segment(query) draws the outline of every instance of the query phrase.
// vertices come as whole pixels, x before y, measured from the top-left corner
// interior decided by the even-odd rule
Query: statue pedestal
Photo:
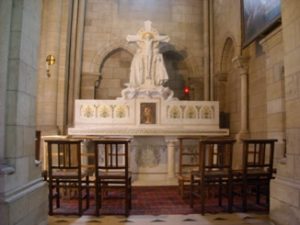
[[[156,86],[152,87],[147,85],[137,88],[132,87],[128,87],[122,90],[121,95],[122,93],[122,97],[121,97],[116,100],[128,100],[138,98],[150,98],[148,99],[157,98],[168,101],[171,100],[178,100],[172,96],[174,96],[174,93],[170,88],[161,86],[155,87]]]

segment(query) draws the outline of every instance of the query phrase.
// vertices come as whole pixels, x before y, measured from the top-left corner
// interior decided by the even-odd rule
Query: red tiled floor
[[[189,201],[188,197],[182,198],[178,193],[178,186],[161,186],[159,187],[133,187],[132,194],[132,208],[130,212],[131,215],[150,215],[173,214],[190,214],[199,212],[199,206],[196,201],[194,209],[189,208]],[[104,199],[100,213],[107,215],[124,214],[124,199],[114,193],[110,193],[110,196]],[[61,203],[61,208],[56,209],[54,204],[54,213],[76,213],[77,204],[77,200],[70,200],[64,199]],[[216,198],[207,198],[206,209],[208,213],[226,212],[227,199],[224,199],[223,203],[224,207],[219,207]],[[95,201],[92,193],[91,200],[89,209],[84,212],[84,214],[91,215],[95,214]],[[261,211],[265,208],[252,204],[252,200],[249,205],[254,211]],[[235,197],[235,205],[240,205],[240,201],[239,197]],[[233,210],[236,211],[241,211],[238,207]],[[84,202],[84,208],[85,206],[85,200]]]

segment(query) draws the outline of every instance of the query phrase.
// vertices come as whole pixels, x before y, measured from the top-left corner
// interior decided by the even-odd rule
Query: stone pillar
[[[241,99],[241,104],[240,113],[241,113],[240,130],[237,136],[240,138],[244,136],[248,133],[248,83],[248,67],[247,62],[248,64],[248,59],[245,57],[241,56],[237,56],[232,59],[233,64],[237,74],[240,75],[241,81],[241,93],[240,91]]]
[[[242,56],[237,56],[232,59],[235,74],[240,77],[240,82],[241,80],[240,87],[241,90],[240,95],[241,98],[240,103],[240,129],[239,131],[236,135],[237,142],[234,146],[233,153],[233,168],[236,169],[241,169],[242,165],[242,144],[241,139],[246,137],[248,134],[248,80],[248,64],[247,66],[248,59]]]
[[[35,132],[36,128],[35,123],[36,111],[36,87],[38,64],[38,52],[40,40],[40,33],[42,1],[16,0],[10,1],[0,1],[0,14],[2,15],[0,25],[1,36],[0,39],[0,65],[1,99],[5,105],[0,108],[0,143],[0,225],[38,225],[47,223],[47,187],[46,183],[42,181],[40,168],[35,165]]]
[[[167,139],[166,137],[167,149],[167,156],[168,161],[167,170],[167,178],[171,178],[169,179],[175,178],[175,149],[177,141],[178,140],[174,137],[168,137]]]
[[[227,80],[227,78],[228,74],[219,72],[214,74],[214,99],[217,101],[219,101],[219,111],[222,112],[228,112],[228,109],[226,108],[228,103],[226,102],[227,100],[227,89],[226,91],[227,85],[226,86]]]
[[[300,44],[299,39],[300,31],[299,27],[300,15],[300,0],[285,0],[281,2],[282,24],[282,52],[276,52],[281,58],[283,54],[284,72],[284,83],[285,97],[284,101],[285,111],[285,130],[287,143],[286,150],[286,157],[285,162],[278,165],[277,170],[276,179],[271,182],[271,198],[270,217],[277,224],[284,225],[288,224],[293,225],[300,225],[300,166],[299,162],[300,158],[300,94],[300,68],[299,64],[300,54]]]
[[[209,73],[210,81],[210,96],[209,100],[213,101],[214,99],[214,0],[209,0],[209,64],[210,70],[209,68],[210,75]]]
[[[209,56],[210,50],[209,30],[210,26],[209,21],[209,0],[204,0],[203,3],[203,42],[204,50],[203,48],[204,60],[203,66],[204,74],[204,100],[208,101],[210,97],[210,72],[210,54]]]
[[[69,85],[68,89],[67,116],[67,126],[69,127],[73,125],[75,100],[80,98],[81,69],[82,67],[82,54],[83,40],[84,28],[85,14],[85,10],[86,0],[76,0],[72,1],[73,5],[72,20],[70,21],[71,25],[71,35],[69,40],[70,44],[70,56],[69,60],[68,81],[67,81]]]

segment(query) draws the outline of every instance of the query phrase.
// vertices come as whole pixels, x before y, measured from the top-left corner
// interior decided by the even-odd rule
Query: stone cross
[[[144,27],[135,35],[128,35],[126,39],[129,42],[134,42],[138,45],[138,49],[133,59],[131,64],[130,77],[130,86],[133,87],[148,86],[146,87],[155,86],[161,86],[164,82],[168,80],[168,75],[164,64],[162,55],[159,51],[159,42],[165,42],[165,43],[169,41],[169,37],[165,35],[160,35],[152,26],[152,21],[144,21]]]

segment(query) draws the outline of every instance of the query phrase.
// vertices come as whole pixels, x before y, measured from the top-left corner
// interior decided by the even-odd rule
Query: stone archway
[[[100,87],[103,87],[103,85],[110,85],[103,83],[103,77],[104,79],[103,69],[108,61],[114,56],[115,57],[121,52],[125,52],[127,55],[132,57],[135,51],[133,47],[128,45],[126,41],[120,41],[111,42],[106,45],[98,50],[91,62],[88,71],[83,71],[82,73],[81,94],[81,98],[84,99],[107,98],[107,94],[100,94]],[[122,80],[124,80],[119,86],[123,87],[118,89],[121,94],[121,89],[125,87],[121,86],[126,83],[126,78],[123,72],[122,74]],[[108,99],[113,99],[118,96],[114,94],[110,94]],[[109,75],[107,76],[113,78],[113,76]],[[120,76],[116,75],[116,79]],[[118,91],[110,91],[115,93]],[[119,81],[115,81],[116,84]],[[118,71],[115,72],[118,73]],[[128,67],[129,68],[130,64]]]
[[[99,71],[100,73],[99,79],[95,83],[94,87],[95,91],[94,98],[97,99],[116,99],[117,97],[121,97],[121,91],[125,88],[125,84],[129,82],[130,66],[132,58],[132,54],[126,50],[122,48],[117,48],[108,53],[103,59],[100,65]]]
[[[235,93],[240,93],[237,91],[239,83],[239,77],[233,76],[233,65],[232,60],[235,55],[235,47],[233,39],[229,36],[225,41],[221,57],[220,72],[215,75],[215,87],[216,85],[215,92],[216,100],[219,101],[220,107],[220,121],[221,127],[233,128],[230,119],[233,115],[235,118],[239,118],[238,112],[240,111],[238,105],[239,101],[237,98],[240,96]]]
[[[116,41],[116,42],[108,44],[99,50],[90,64],[89,71],[82,73],[82,84],[81,91],[83,99],[114,99],[120,96],[121,91],[124,87],[124,84],[128,82],[130,71],[130,63],[128,61],[129,57],[134,55],[136,50],[135,45],[130,45],[125,41]],[[200,100],[204,97],[202,92],[195,92],[203,89],[203,80],[199,75],[200,67],[195,60],[193,56],[187,54],[184,47],[179,46],[176,50],[173,45],[166,45],[160,50],[162,51],[169,76],[169,80],[167,84],[175,93],[175,97],[182,99],[183,97],[183,87],[186,85],[191,85],[191,90],[192,94],[191,99]],[[117,67],[115,70],[120,70],[121,74],[114,74],[114,72],[109,69],[111,62],[110,62],[113,58],[117,59],[122,66]]]
[[[220,71],[216,76],[216,84],[217,86],[215,95],[220,103],[220,111],[226,112],[230,112],[229,86],[231,83],[230,75],[232,72],[233,68],[232,59],[233,59],[235,54],[234,47],[234,43],[232,39],[233,38],[227,38],[224,44],[224,45],[221,58]]]

